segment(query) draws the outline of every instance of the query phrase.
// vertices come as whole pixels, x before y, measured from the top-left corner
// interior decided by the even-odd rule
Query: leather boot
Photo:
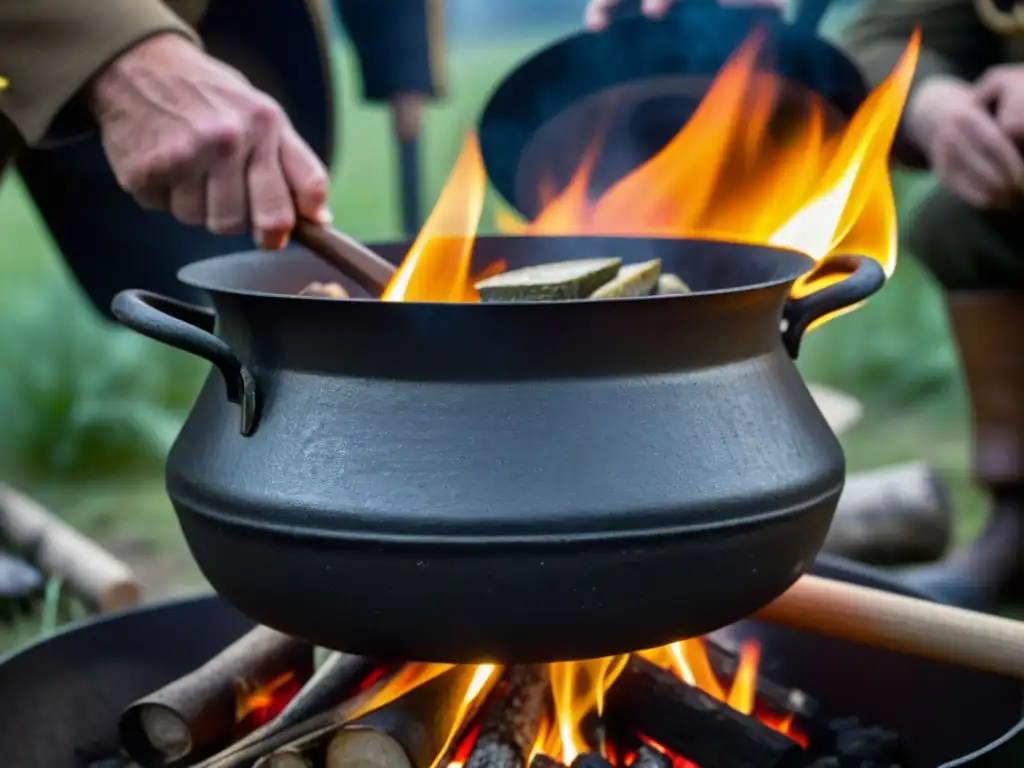
[[[1024,291],[965,291],[947,293],[949,314],[960,357],[973,418],[973,465],[975,481],[991,495],[993,510],[980,536],[937,564],[904,572],[904,580],[939,601],[983,611],[995,608],[1002,601],[1024,598]]]

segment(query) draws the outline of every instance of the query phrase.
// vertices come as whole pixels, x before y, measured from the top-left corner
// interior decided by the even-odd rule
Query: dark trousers
[[[943,287],[950,291],[999,290],[1024,290],[1024,212],[990,212],[977,210],[942,188],[938,188],[922,205],[915,218],[910,233],[910,246],[915,256],[926,265]]]
[[[201,229],[180,224],[169,214],[142,210],[132,197],[119,188],[98,140],[91,138],[80,143],[45,151],[28,152],[21,157],[17,167],[73,276],[97,311],[108,317],[111,300],[119,291],[129,288],[142,288],[182,300],[201,303],[204,299],[197,291],[177,282],[177,270],[192,261],[254,248],[249,236],[219,237]]]

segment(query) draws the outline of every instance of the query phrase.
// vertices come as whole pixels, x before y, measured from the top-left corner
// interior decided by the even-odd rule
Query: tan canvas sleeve
[[[28,145],[37,145],[43,140],[61,112],[89,80],[120,54],[142,40],[165,31],[177,32],[194,37],[194,33],[185,22],[159,0],[0,0],[0,76],[6,80],[6,86],[0,93],[0,112]]]

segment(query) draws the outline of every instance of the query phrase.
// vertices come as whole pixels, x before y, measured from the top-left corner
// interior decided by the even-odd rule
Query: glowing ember
[[[266,723],[275,717],[301,688],[303,682],[292,672],[286,672],[264,684],[252,684],[242,680],[237,684],[235,711],[235,720],[238,724],[253,728]]]
[[[834,131],[827,129],[824,104],[810,93],[805,118],[782,133],[769,129],[774,106],[786,85],[778,76],[755,69],[764,34],[757,32],[737,51],[716,77],[694,114],[663,150],[610,187],[598,200],[588,200],[587,191],[594,152],[589,153],[566,188],[554,195],[533,222],[519,222],[507,213],[499,218],[499,227],[508,233],[538,235],[593,235],[708,239],[792,248],[820,262],[835,254],[860,254],[876,259],[891,275],[897,256],[896,217],[888,159],[917,59],[920,39],[916,32],[896,68],[869,96],[844,128]],[[390,301],[478,302],[470,270],[471,252],[484,201],[486,176],[475,137],[469,137],[429,218],[383,297]],[[805,295],[844,277],[840,274],[823,277],[810,274],[796,284],[793,295]]]

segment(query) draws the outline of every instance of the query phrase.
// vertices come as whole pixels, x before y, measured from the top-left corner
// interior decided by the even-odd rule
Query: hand
[[[592,31],[599,31],[608,26],[611,11],[619,4],[620,0],[589,0],[585,10],[584,20],[586,28]],[[653,19],[659,19],[663,17],[674,3],[674,0],[642,0],[641,5],[642,14]]]
[[[607,27],[610,19],[610,13],[622,0],[590,0],[586,8],[584,20],[586,28],[592,31],[599,31]],[[649,18],[656,19],[662,18],[674,4],[676,0],[641,0],[641,7],[642,13]],[[718,0],[719,5],[725,7],[759,7],[784,8],[786,0]]]
[[[1024,162],[1013,141],[984,107],[971,84],[950,78],[933,77],[923,83],[914,93],[907,107],[907,126],[910,134],[924,152],[943,185],[970,204],[980,209],[1007,208],[1018,203],[1024,179]]]
[[[980,103],[986,107],[994,114],[997,125],[1016,143],[1024,139],[1024,65],[1005,65],[991,68],[975,83],[974,91]]]
[[[250,84],[239,72],[208,56],[184,37],[169,33],[149,39],[122,55],[96,79],[90,93],[90,105],[99,125],[104,149],[119,184],[147,209],[168,211],[188,225],[204,226],[215,234],[239,234],[251,229],[259,246],[271,249],[284,247],[298,215],[324,225],[332,219],[326,204],[328,176],[321,162],[295,131],[279,104]]]

